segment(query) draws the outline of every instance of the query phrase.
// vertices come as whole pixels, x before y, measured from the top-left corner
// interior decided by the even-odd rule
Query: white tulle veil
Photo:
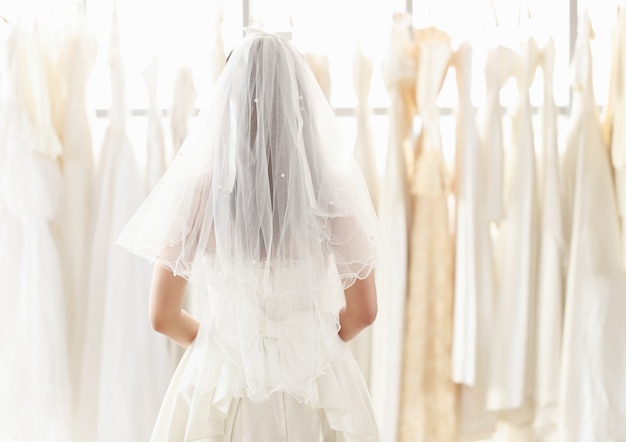
[[[261,400],[275,390],[290,391],[304,401],[312,395],[310,380],[330,363],[336,344],[337,316],[343,300],[343,289],[369,274],[377,262],[377,222],[365,183],[350,153],[340,145],[334,115],[301,54],[290,43],[275,35],[255,31],[233,50],[205,108],[200,113],[172,165],[122,233],[118,242],[133,252],[170,269],[175,274],[189,279],[194,260],[202,259],[211,285],[197,345],[206,340],[218,341],[231,365],[244,375],[236,382],[254,399]],[[197,357],[194,383],[209,382],[210,360]],[[293,352],[299,352],[295,362]]]

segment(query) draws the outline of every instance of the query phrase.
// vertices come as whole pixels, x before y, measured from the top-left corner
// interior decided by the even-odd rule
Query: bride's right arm
[[[346,302],[346,306],[340,312],[340,325],[339,336],[346,342],[354,338],[360,332],[374,322],[377,314],[377,295],[373,272],[363,279],[356,279],[355,283],[344,291]]]

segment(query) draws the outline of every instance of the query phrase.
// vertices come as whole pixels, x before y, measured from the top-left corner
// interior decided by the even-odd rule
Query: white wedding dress
[[[2,284],[0,295],[0,416],[0,441],[65,441],[69,439],[71,390],[69,382],[65,307],[59,254],[53,233],[57,222],[62,191],[62,179],[57,160],[62,148],[51,121],[41,42],[37,31],[17,24],[12,27],[6,40],[2,41],[3,49],[0,107],[0,277]]]
[[[608,100],[605,118],[605,128],[607,140],[610,144],[611,160],[614,171],[616,194],[621,224],[621,235],[622,261],[624,270],[626,271],[626,128],[623,122],[626,115],[626,15],[623,10],[619,10],[614,27],[613,35],[611,60],[612,66]]]
[[[155,57],[146,69],[142,72],[149,99],[149,106],[147,112],[148,126],[147,133],[145,183],[146,191],[152,190],[164,173],[167,167],[167,160],[161,113],[157,106],[158,65]]]
[[[460,393],[459,429],[460,437],[472,440],[490,435],[493,429],[494,419],[486,409],[486,398],[489,352],[491,347],[493,314],[495,299],[495,271],[489,225],[485,211],[486,177],[485,151],[478,134],[477,121],[471,98],[473,48],[465,43],[455,52],[454,59],[459,97],[456,115],[457,124],[456,135],[456,240],[454,288],[454,329],[452,359],[452,377],[455,383],[461,384]],[[492,103],[498,119],[499,101]],[[499,89],[497,82],[488,85]],[[492,126],[498,127],[497,122],[492,122]]]
[[[171,373],[171,365],[167,352],[166,339],[152,331],[148,319],[148,299],[151,281],[151,266],[140,258],[130,255],[114,243],[123,227],[145,197],[143,182],[126,130],[126,112],[123,69],[117,32],[115,26],[112,33],[111,57],[112,97],[110,120],[103,143],[96,186],[96,215],[90,272],[80,397],[78,405],[78,423],[76,440],[102,441],[126,441],[131,442],[148,440]]]
[[[96,35],[84,25],[75,24],[68,32],[63,44],[60,55],[60,65],[67,87],[63,110],[63,128],[61,138],[63,152],[61,156],[64,188],[60,221],[60,248],[63,267],[65,294],[68,314],[67,321],[69,340],[70,366],[74,396],[78,393],[85,323],[87,279],[93,227],[92,223],[94,187],[94,164],[92,135],[87,111],[86,94],[87,82],[95,61],[97,46]]]
[[[505,217],[501,223],[500,239],[502,251],[498,292],[494,313],[494,323],[487,403],[489,410],[514,410],[522,407],[531,394],[533,371],[533,316],[536,287],[539,229],[539,213],[536,166],[531,115],[532,111],[528,92],[538,65],[539,57],[538,47],[532,38],[523,44],[516,67],[515,75],[519,91],[519,102],[513,118],[512,133],[512,147],[509,154],[505,188]]]
[[[377,284],[379,312],[373,328],[371,393],[376,416],[381,430],[381,439],[385,441],[396,441],[400,394],[400,383],[405,300],[407,287],[408,245],[408,178],[406,148],[412,129],[412,121],[415,110],[415,100],[414,89],[416,68],[409,38],[410,16],[403,16],[394,23],[386,57],[383,63],[383,77],[390,99],[388,142],[385,169],[381,185],[378,213],[381,225],[382,260],[385,264],[377,276]]]
[[[589,18],[586,14],[581,22],[573,62],[573,81],[574,97],[566,153],[564,158],[562,174],[565,192],[564,205],[564,218],[569,249],[567,260],[567,272],[560,380],[558,440],[570,442],[623,440],[626,434],[626,376],[626,352],[622,351],[626,338],[626,325],[623,314],[626,309],[626,276],[623,271],[621,260],[619,219],[608,148],[605,144],[592,88],[590,39],[591,29]]]
[[[539,441],[553,441],[556,437],[558,411],[559,377],[565,282],[564,254],[565,240],[563,230],[562,195],[559,169],[560,161],[558,152],[556,127],[557,113],[553,93],[555,47],[551,39],[542,51],[542,66],[544,74],[544,101],[542,113],[542,162],[542,198],[539,266],[537,296],[536,351],[535,415],[534,420],[535,438]]]
[[[378,200],[379,183],[371,124],[371,111],[368,105],[368,100],[373,66],[371,61],[362,51],[356,50],[353,63],[354,87],[358,102],[356,114],[357,124],[355,144],[353,154],[366,182],[372,202],[376,208]],[[364,377],[369,386],[371,376],[372,342],[372,329],[368,328],[359,334],[349,345],[363,373]]]

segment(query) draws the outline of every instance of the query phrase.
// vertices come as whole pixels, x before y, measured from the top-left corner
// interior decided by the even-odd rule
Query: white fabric
[[[147,112],[147,149],[145,178],[147,191],[152,190],[166,170],[167,164],[167,160],[165,146],[165,142],[163,134],[162,117],[161,113],[157,107],[158,64],[156,58],[153,58],[150,64],[143,72],[144,81],[147,89],[149,100],[149,104]]]
[[[191,69],[187,67],[183,67],[179,71],[175,84],[173,102],[171,110],[171,126],[173,155],[177,153],[187,136],[189,129],[190,120],[195,111],[195,103],[197,96],[197,91],[194,82],[193,74]]]
[[[331,93],[331,82],[329,60],[326,55],[318,54],[308,52],[304,54],[305,59],[313,74],[319,86],[327,100],[330,101]]]
[[[63,145],[62,165],[64,189],[60,221],[59,244],[64,275],[64,283],[67,308],[67,322],[69,338],[70,366],[74,396],[79,390],[80,368],[85,325],[87,278],[92,234],[92,211],[94,166],[92,137],[86,105],[86,91],[87,81],[95,61],[97,46],[96,35],[85,26],[77,24],[68,31],[61,50],[60,63],[67,87],[61,141]]]
[[[354,91],[357,99],[356,118],[357,129],[354,150],[354,155],[366,181],[372,202],[376,206],[379,200],[379,183],[371,122],[371,110],[368,103],[368,99],[370,88],[373,69],[373,62],[360,48],[354,53],[353,68],[353,77]]]
[[[500,91],[509,78],[513,75],[516,64],[517,54],[509,48],[503,47],[497,47],[488,51],[485,69],[486,101],[484,114],[482,118],[481,133],[485,151],[485,215],[488,221],[498,223],[504,216],[504,157],[502,119],[502,107],[500,103]]]
[[[560,165],[557,142],[556,122],[557,114],[553,93],[555,47],[553,40],[549,40],[542,53],[542,65],[544,76],[544,102],[542,112],[542,144],[541,148],[542,182],[540,247],[537,298],[536,345],[537,352],[536,359],[535,410],[534,424],[536,441],[552,441],[556,440],[559,377],[563,315],[563,300],[565,284],[564,261],[564,243],[561,186],[559,170]]]
[[[217,80],[223,69],[226,61],[226,57],[224,53],[224,47],[222,35],[220,27],[221,21],[221,15],[220,18],[215,22],[213,34],[215,39],[214,43],[210,46],[211,48],[209,56],[210,69],[211,73],[211,84],[214,84]]]
[[[374,147],[374,143],[371,125],[371,111],[368,105],[368,97],[373,67],[372,62],[362,51],[357,50],[354,57],[353,68],[354,87],[357,98],[356,125],[356,138],[353,153],[366,182],[372,203],[376,206],[378,199],[378,190],[379,184]],[[355,338],[351,341],[349,345],[369,386],[371,376],[372,342],[372,327],[364,330]]]
[[[377,278],[378,301],[379,309],[377,319],[373,326],[372,369],[371,389],[375,412],[381,431],[381,438],[385,441],[396,441],[400,394],[400,380],[402,348],[404,325],[404,308],[407,291],[408,241],[408,184],[406,146],[412,127],[412,116],[415,111],[413,87],[415,80],[416,63],[412,57],[409,36],[411,16],[405,15],[396,20],[392,29],[387,54],[383,64],[383,76],[390,99],[388,143],[384,177],[381,183],[381,197],[378,208],[381,226],[382,261],[385,265]],[[413,109],[407,100],[413,100]]]
[[[607,114],[608,124],[610,132],[610,144],[611,160],[614,170],[617,205],[621,221],[621,243],[623,268],[626,272],[626,128],[624,124],[626,117],[626,13],[620,9],[614,28],[612,47],[612,60],[611,85],[609,89],[609,101]]]
[[[204,437],[221,435],[226,412],[221,405],[245,396],[254,402],[264,402],[277,392],[287,393],[299,402],[325,409],[332,429],[365,438],[377,438],[366,386],[337,388],[348,395],[329,394],[320,384],[326,376],[361,379],[356,366],[346,362],[348,350],[338,337],[338,313],[344,302],[343,291],[358,279],[367,277],[377,262],[378,226],[365,183],[348,149],[337,146],[333,114],[303,58],[288,41],[257,31],[248,36],[232,53],[210,99],[172,165],[121,234],[119,242],[132,251],[171,270],[175,274],[189,279],[194,263],[202,263],[208,284],[208,295],[199,317],[201,325],[187,369],[183,369],[180,388],[191,388],[199,402],[192,402],[186,433],[201,428]]]
[[[126,114],[123,67],[121,62],[117,28],[114,22],[111,46],[112,106],[110,112],[110,123],[103,142],[96,186],[96,215],[90,272],[82,372],[75,439],[94,441],[136,441],[148,439],[171,373],[165,338],[154,333],[148,322],[148,297],[151,280],[151,268],[146,262],[113,245],[121,230],[145,196],[143,182],[125,128]]]
[[[472,58],[473,52],[470,46],[466,44],[460,47],[455,55],[456,76],[459,92],[459,103],[457,108],[456,157],[456,233],[454,315],[453,357],[452,375],[455,382],[463,385],[460,395],[459,430],[460,436],[470,439],[490,434],[494,423],[493,418],[486,410],[487,377],[489,368],[489,352],[491,347],[493,316],[495,297],[495,274],[489,226],[485,211],[486,180],[483,145],[479,139],[475,113],[471,102]]]
[[[484,208],[485,203],[482,197],[486,188],[482,150],[471,100],[471,83],[472,49],[464,44],[457,52],[456,58],[457,78],[459,93],[459,105],[457,110],[456,191],[457,206],[456,211],[457,226],[456,233],[455,298],[453,361],[453,378],[455,382],[484,389],[486,385],[488,352],[489,353],[495,296],[495,279],[491,240]]]
[[[528,91],[538,64],[538,49],[533,39],[529,39],[524,45],[517,62],[515,74],[519,91],[519,102],[513,120],[512,147],[509,159],[505,192],[506,213],[501,228],[502,256],[498,294],[495,310],[495,320],[490,361],[488,408],[492,410],[510,410],[520,408],[531,393],[533,371],[533,316],[537,274],[539,211],[537,189],[536,168],[530,100]]]
[[[574,99],[571,118],[571,124],[563,170],[566,186],[572,185],[572,191],[566,195],[565,217],[571,230],[566,288],[560,381],[558,437],[560,441],[573,442],[595,440],[618,441],[626,436],[626,376],[626,352],[620,350],[626,345],[626,323],[623,319],[623,313],[626,309],[626,280],[621,263],[619,221],[607,147],[604,142],[592,86],[589,18],[586,14],[582,20],[573,60]]]
[[[60,261],[53,231],[54,224],[58,221],[58,212],[62,189],[62,181],[56,157],[60,151],[60,145],[50,118],[42,50],[38,32],[34,29],[15,24],[3,44],[1,108],[0,113],[0,279],[3,285],[0,294],[0,441],[29,440],[68,440],[70,427],[70,387],[67,363],[66,323]]]
[[[340,442],[375,442],[379,440],[376,434],[375,421],[364,381],[358,374],[359,368],[345,344],[341,343],[336,362],[314,381],[316,394],[303,404],[287,393],[274,392],[263,402],[252,402],[241,389],[243,383],[233,391],[233,379],[240,380],[241,372],[234,365],[222,359],[223,354],[218,347],[208,348],[217,356],[211,369],[219,370],[215,385],[206,390],[201,390],[184,381],[194,362],[206,348],[199,348],[199,342],[192,344],[183,357],[169,387],[151,438],[152,442],[208,441],[213,442],[275,441]],[[294,330],[298,329],[297,318],[294,318]],[[305,348],[301,355],[307,357]]]

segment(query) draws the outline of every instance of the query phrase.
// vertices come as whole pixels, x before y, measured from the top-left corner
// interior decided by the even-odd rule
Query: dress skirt
[[[187,381],[185,376],[194,352],[209,350],[192,344],[185,353],[173,377],[160,410],[151,438],[151,442],[282,442],[377,442],[379,438],[368,390],[358,365],[346,344],[342,340],[333,363],[319,376],[313,380],[316,393],[306,402],[301,403],[288,393],[279,391],[273,393],[264,401],[257,403],[247,397],[244,390],[239,392],[229,387],[229,380],[237,376],[236,370],[221,353],[220,348],[212,348],[216,358],[223,361],[220,374],[211,389],[200,389]]]

